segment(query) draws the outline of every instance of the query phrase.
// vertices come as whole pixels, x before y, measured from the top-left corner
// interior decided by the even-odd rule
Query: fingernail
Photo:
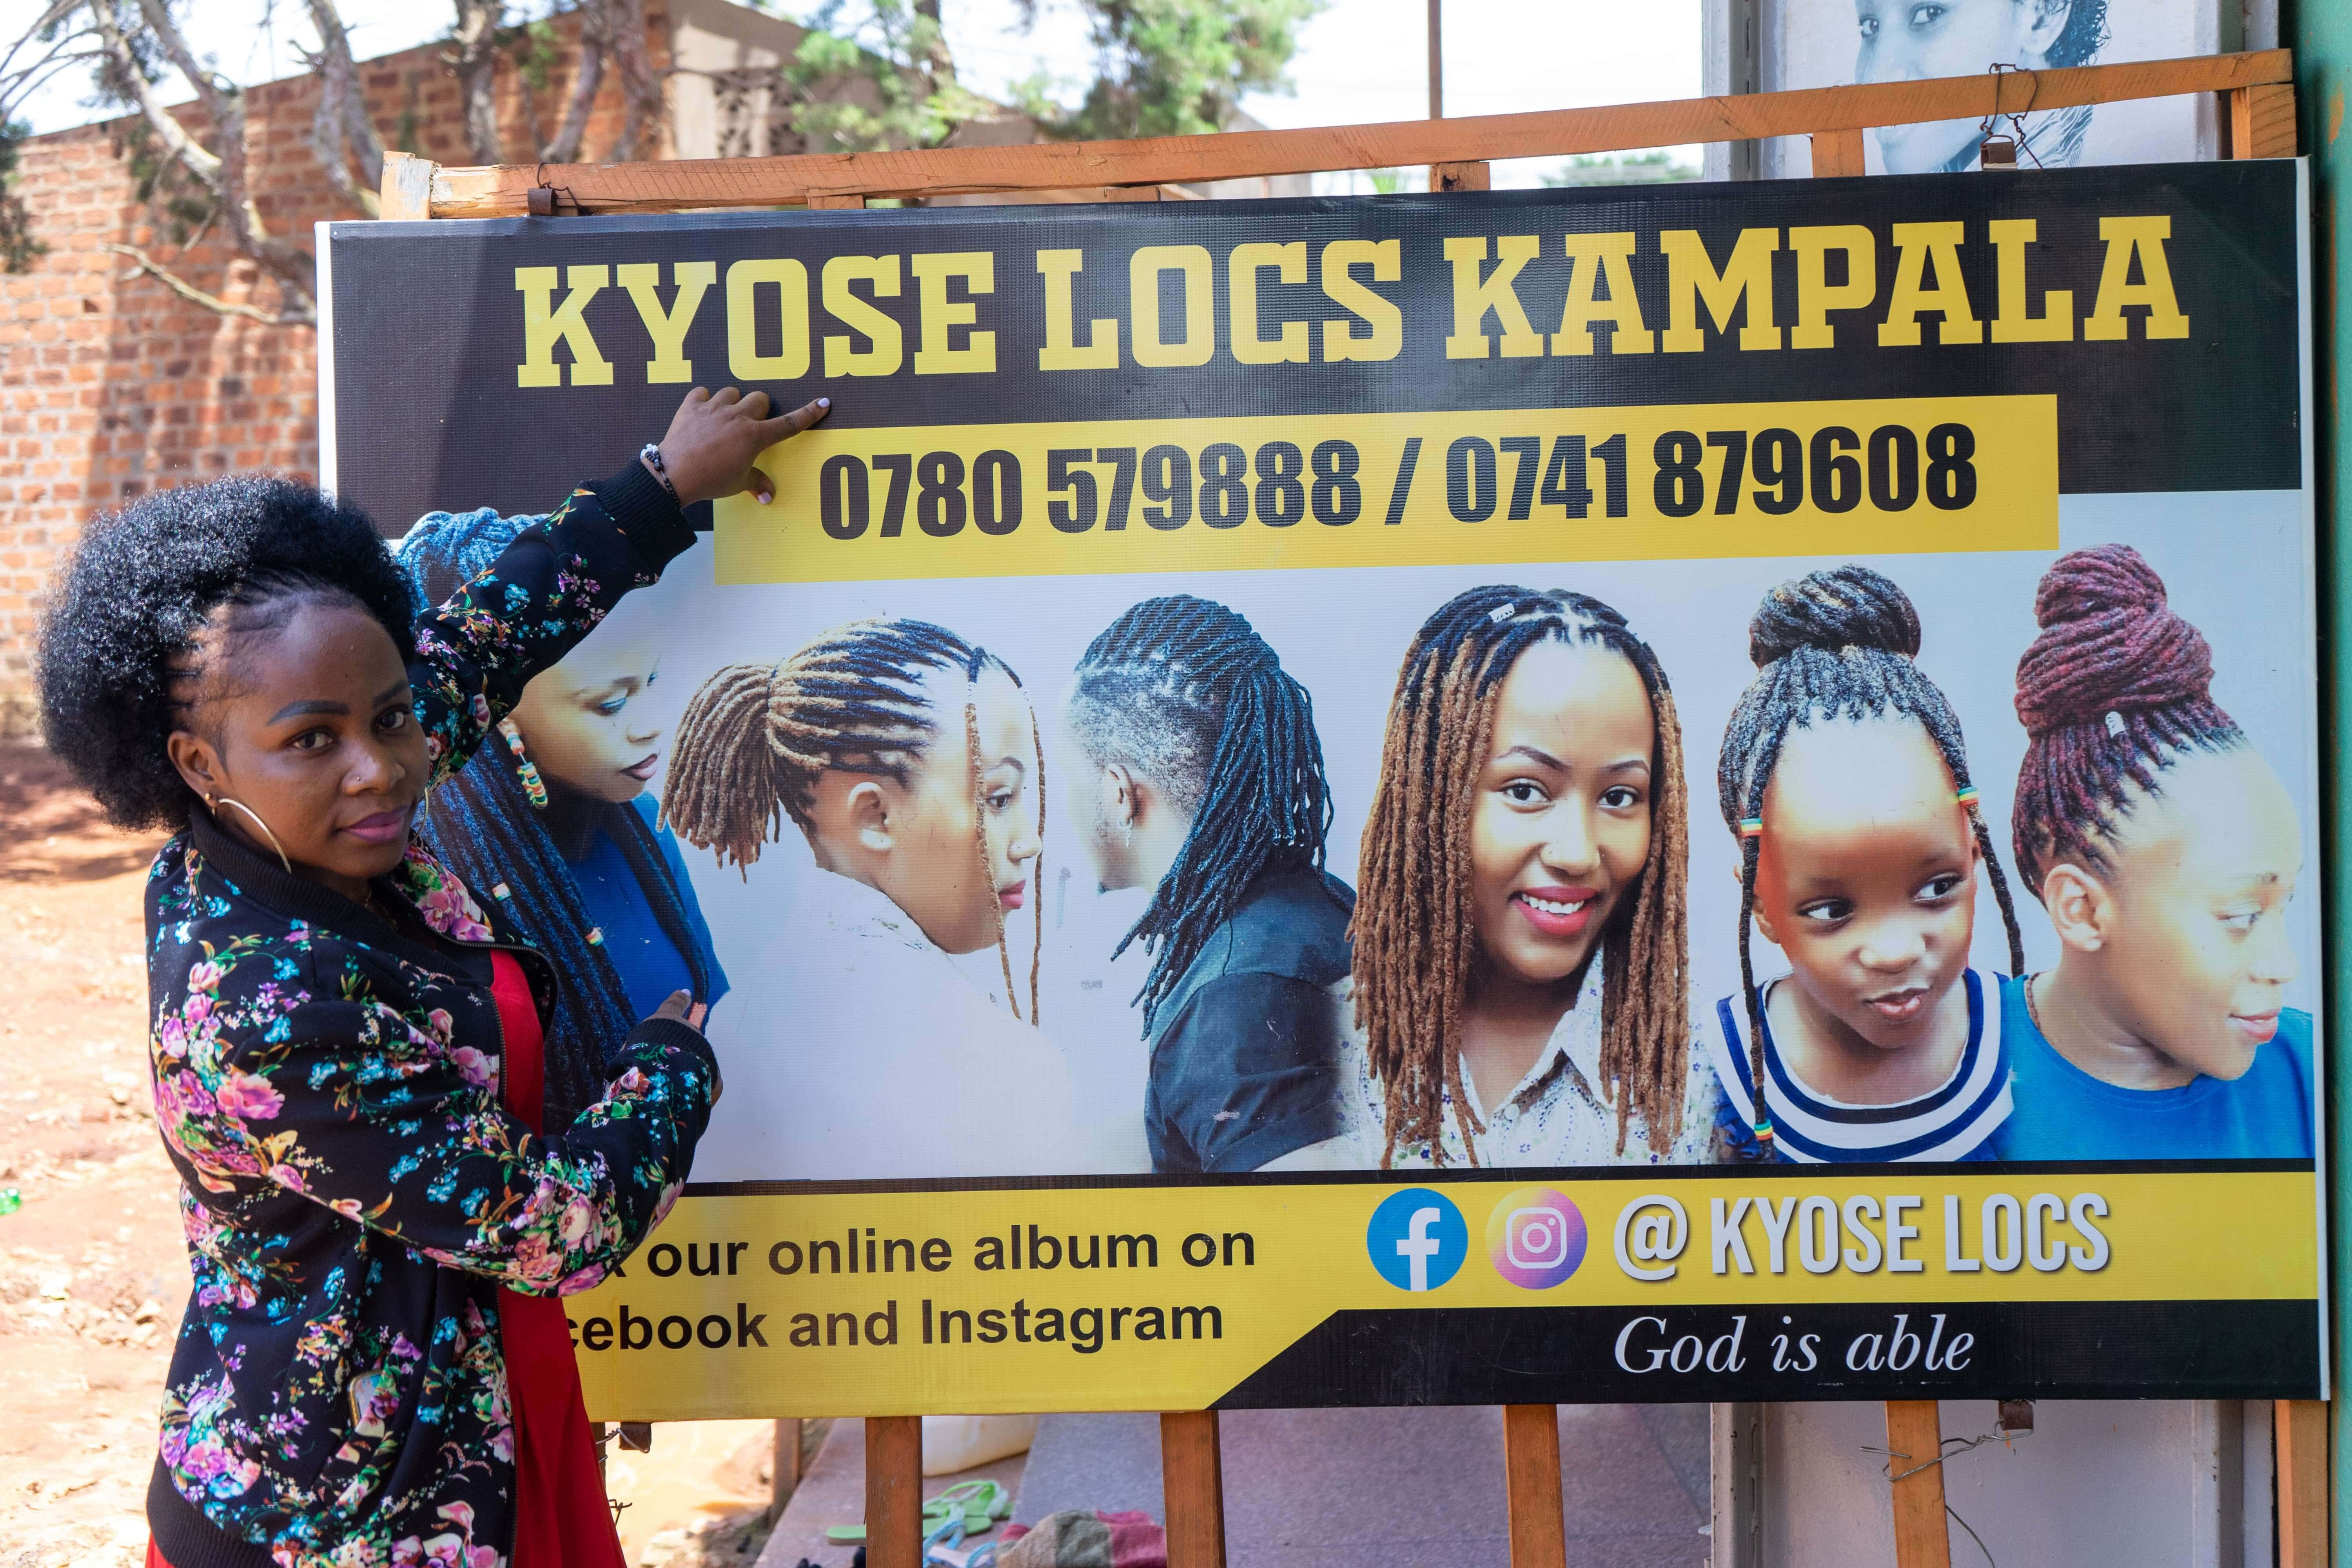
[[[830,404],[830,398],[821,398],[817,400],[819,407],[829,407]]]

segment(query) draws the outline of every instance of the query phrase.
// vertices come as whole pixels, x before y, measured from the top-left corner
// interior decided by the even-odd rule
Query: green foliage
[[[1097,59],[1097,77],[1078,107],[1070,110],[1052,100],[1044,79],[1034,79],[1023,90],[1021,107],[1056,138],[1088,140],[1213,132],[1228,127],[1246,93],[1291,90],[1286,73],[1302,25],[1322,8],[1323,0],[1080,0],[1088,17]]]
[[[12,188],[18,166],[20,143],[30,134],[29,127],[21,121],[0,122],[0,271],[17,274],[27,270],[34,260],[47,253],[48,247],[33,234],[30,211]]]
[[[782,73],[791,100],[793,128],[813,153],[938,146],[966,120],[990,117],[993,106],[961,87],[955,79],[939,17],[903,0],[824,0],[803,24],[811,30]]]
[[[1700,177],[1699,166],[1676,161],[1668,150],[1658,149],[1646,152],[1570,157],[1562,168],[1542,175],[1543,185],[1553,187],[1609,186],[1691,181]]]

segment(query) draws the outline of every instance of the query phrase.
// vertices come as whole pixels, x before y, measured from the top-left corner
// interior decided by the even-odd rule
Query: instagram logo
[[[1494,1207],[1487,1225],[1487,1244],[1496,1269],[1508,1281],[1526,1289],[1539,1290],[1554,1288],[1571,1277],[1582,1262],[1587,1244],[1586,1222],[1577,1205],[1564,1194],[1548,1186],[1531,1185],[1511,1191]]]

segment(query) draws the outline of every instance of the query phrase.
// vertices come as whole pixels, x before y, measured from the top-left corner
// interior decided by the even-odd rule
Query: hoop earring
[[[547,792],[540,774],[527,754],[523,739],[511,716],[499,719],[497,726],[515,761],[517,771],[525,794],[533,808],[544,809],[548,803]]]
[[[291,874],[290,861],[268,824],[257,812],[232,797],[218,796],[208,794],[203,796],[208,807],[217,818],[218,806],[225,805],[236,807],[258,826],[281,861],[281,865],[288,874]]]

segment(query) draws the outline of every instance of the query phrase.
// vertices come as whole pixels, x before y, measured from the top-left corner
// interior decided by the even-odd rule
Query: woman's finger
[[[674,992],[667,997],[657,1010],[656,1016],[671,1019],[685,1019],[693,1004],[690,993],[682,989]]]
[[[772,500],[774,493],[773,481],[756,465],[749,468],[746,479],[746,487],[761,505],[767,505]]]
[[[740,411],[755,421],[763,419],[772,402],[770,395],[764,389],[755,389],[741,397]]]
[[[739,388],[730,385],[721,388],[710,401],[722,405],[730,405],[741,399],[742,394]]]
[[[821,398],[762,422],[761,433],[762,440],[772,444],[802,432],[825,417],[830,410],[830,398]]]

